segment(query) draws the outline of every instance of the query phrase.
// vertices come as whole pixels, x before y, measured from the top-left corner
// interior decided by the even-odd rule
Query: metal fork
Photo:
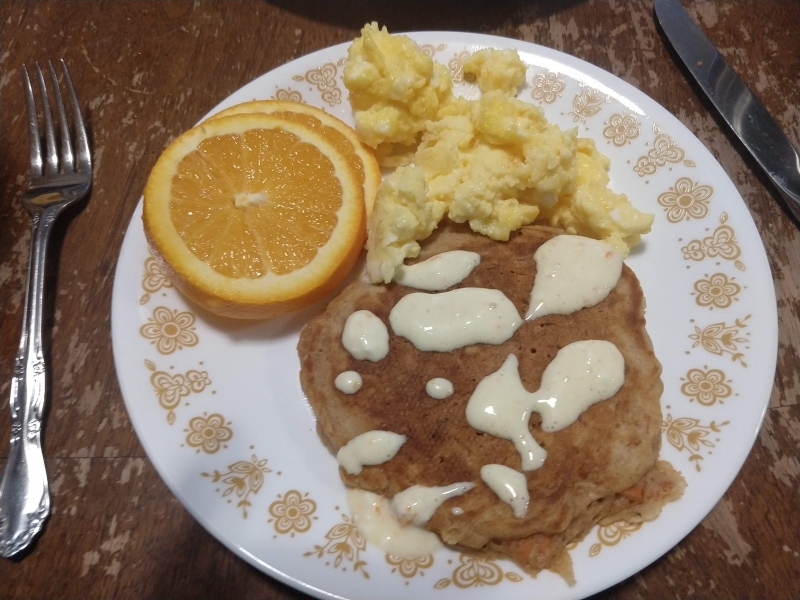
[[[29,185],[21,201],[31,216],[31,241],[21,339],[16,359],[10,393],[11,433],[8,461],[0,483],[0,555],[9,557],[24,549],[41,529],[50,509],[49,489],[41,445],[41,433],[46,394],[47,367],[42,350],[42,314],[45,268],[49,236],[56,218],[64,209],[85,197],[91,188],[92,170],[88,140],[77,97],[65,62],[60,60],[64,84],[71,108],[74,133],[74,153],[69,124],[55,69],[49,60],[47,66],[52,84],[60,135],[60,160],[47,86],[40,65],[36,63],[35,74],[42,97],[41,109],[44,123],[44,156],[33,89],[27,67],[22,67],[28,117],[30,144],[30,170]]]

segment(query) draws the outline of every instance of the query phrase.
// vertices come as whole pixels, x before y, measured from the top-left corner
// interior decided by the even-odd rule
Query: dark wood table
[[[309,52],[352,39],[364,23],[375,19],[393,31],[446,29],[490,33],[532,41],[580,57],[628,81],[670,110],[710,149],[742,193],[764,240],[775,282],[780,322],[778,364],[768,411],[753,450],[730,489],[709,516],[673,550],[640,573],[596,597],[601,598],[724,598],[789,599],[800,597],[800,540],[798,534],[800,347],[800,231],[776,202],[777,194],[684,77],[655,26],[651,2],[557,1],[527,2],[399,2],[278,0],[208,2],[170,1],[3,1],[0,5],[0,88],[3,97],[0,118],[0,282],[2,289],[0,368],[0,468],[7,458],[9,381],[20,328],[29,237],[29,218],[19,201],[28,174],[28,143],[19,66],[37,59],[66,58],[90,125],[96,173],[91,199],[62,222],[52,242],[59,262],[51,271],[48,309],[51,328],[52,389],[45,444],[53,501],[52,514],[38,543],[20,559],[0,559],[0,598],[302,598],[306,596],[249,567],[208,534],[170,493],[143,452],[129,420],[117,382],[111,353],[110,310],[113,276],[122,239],[152,164],[165,146],[226,96],[262,73]],[[796,143],[800,124],[800,5],[796,2],[727,0],[718,2],[688,2],[689,11]]]

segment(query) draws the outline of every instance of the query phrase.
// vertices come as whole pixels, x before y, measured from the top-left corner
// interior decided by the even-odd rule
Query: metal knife
[[[735,72],[677,0],[655,0],[655,10],[658,22],[677,53],[702,89],[725,120],[776,186],[796,220],[800,223],[800,157],[790,141],[762,104]]]

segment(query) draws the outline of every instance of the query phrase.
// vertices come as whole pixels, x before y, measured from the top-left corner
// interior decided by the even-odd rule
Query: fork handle
[[[0,484],[0,555],[7,557],[16,554],[27,546],[41,529],[50,510],[50,496],[41,443],[41,433],[47,388],[46,366],[42,346],[42,309],[44,294],[45,259],[51,227],[59,211],[56,206],[32,214],[30,252],[26,295],[20,344],[16,359],[10,393],[11,433],[8,460]]]

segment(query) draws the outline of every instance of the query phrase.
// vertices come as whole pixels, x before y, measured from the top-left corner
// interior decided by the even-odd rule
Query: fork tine
[[[64,76],[64,81],[67,87],[71,105],[72,106],[75,129],[75,139],[77,158],[76,170],[90,174],[92,173],[91,158],[89,147],[88,139],[78,100],[71,79],[66,63],[63,59],[60,60]]]
[[[42,177],[42,170],[43,166],[41,148],[41,143],[38,125],[38,119],[34,95],[30,78],[26,67],[22,65],[22,72],[28,117],[30,152],[30,178]]]
[[[37,62],[36,67],[37,77],[42,95],[42,105],[45,128],[46,151],[45,164],[45,175],[58,175],[58,156],[57,152],[54,128],[47,89],[41,69]]]
[[[52,62],[48,60],[48,67],[54,91],[61,137],[61,166],[64,173],[74,172],[74,161],[68,121],[56,73],[53,67]]]

